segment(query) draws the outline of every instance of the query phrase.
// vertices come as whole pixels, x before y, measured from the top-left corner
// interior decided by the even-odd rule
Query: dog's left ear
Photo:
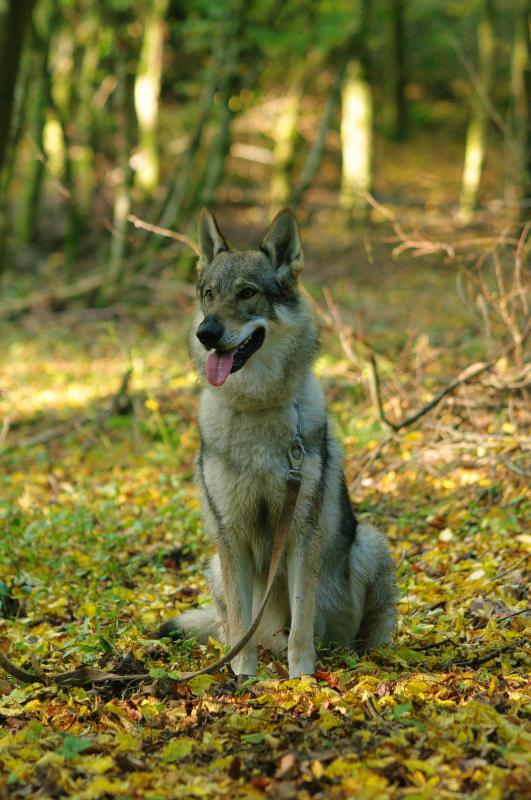
[[[230,248],[224,236],[221,232],[214,216],[208,209],[203,208],[200,214],[198,232],[199,246],[200,256],[198,264],[198,269],[200,273],[220,252],[228,252]]]
[[[303,269],[303,256],[298,223],[294,214],[290,209],[284,209],[277,214],[266,233],[260,246],[260,250],[266,254],[281,277],[283,272],[290,272],[296,275]]]

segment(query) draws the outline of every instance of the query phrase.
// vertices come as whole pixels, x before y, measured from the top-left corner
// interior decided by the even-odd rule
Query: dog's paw
[[[298,678],[302,675],[312,675],[315,670],[315,657],[314,653],[309,653],[305,654],[301,654],[293,655],[288,658],[289,674],[289,679]]]
[[[233,673],[237,676],[245,675],[245,679],[256,675],[257,667],[257,659],[256,648],[252,647],[250,651],[246,648],[231,661],[231,666]]]

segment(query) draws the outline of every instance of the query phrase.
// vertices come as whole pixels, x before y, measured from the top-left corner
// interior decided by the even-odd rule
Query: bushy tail
[[[182,637],[191,636],[196,636],[200,642],[207,642],[210,637],[223,641],[222,633],[222,629],[218,619],[217,610],[214,605],[206,605],[198,608],[189,610],[176,617],[170,619],[163,623],[157,631],[156,635],[159,639],[165,636],[178,636]]]
[[[388,642],[394,631],[396,624],[397,589],[394,564],[385,537],[371,525],[363,524],[357,527],[357,541],[353,548],[353,559],[352,568],[355,578],[362,579],[366,586],[364,610],[358,633],[359,648],[362,652]]]

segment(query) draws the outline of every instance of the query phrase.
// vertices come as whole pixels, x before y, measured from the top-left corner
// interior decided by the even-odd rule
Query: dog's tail
[[[201,642],[206,643],[210,637],[214,638],[218,640],[222,640],[222,627],[219,621],[215,605],[205,605],[198,608],[183,612],[181,615],[170,619],[163,623],[157,630],[155,635],[157,638],[170,637],[176,637],[183,638],[189,636],[194,636]]]
[[[395,570],[386,538],[371,525],[362,524],[357,527],[356,541],[353,545],[351,559],[351,575],[354,585],[365,585],[365,601],[363,615],[358,633],[359,649],[362,652],[388,642],[396,626],[396,614],[397,592]]]

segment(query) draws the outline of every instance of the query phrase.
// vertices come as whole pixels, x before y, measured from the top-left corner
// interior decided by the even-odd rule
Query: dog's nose
[[[224,329],[218,319],[212,316],[206,316],[197,329],[196,336],[206,349],[210,349],[216,346],[223,335]]]

